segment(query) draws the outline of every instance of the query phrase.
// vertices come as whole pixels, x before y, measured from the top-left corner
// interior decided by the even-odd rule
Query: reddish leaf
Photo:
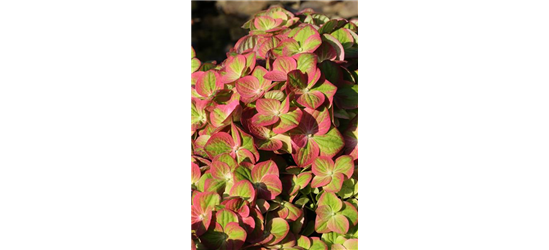
[[[328,250],[328,246],[321,240],[317,237],[311,237],[311,248],[310,246],[309,250]]]
[[[252,122],[260,126],[266,126],[274,124],[279,121],[279,117],[271,114],[266,114],[258,113],[252,117]]]
[[[223,132],[220,132],[215,134],[209,139],[204,148],[208,155],[212,158],[217,155],[224,153],[232,153],[235,146],[234,142],[231,136],[227,133]]]
[[[226,209],[222,209],[216,212],[216,221],[224,230],[230,222],[238,222],[238,216],[233,211]]]
[[[323,156],[316,158],[313,164],[312,165],[312,171],[316,176],[320,176],[322,177],[331,175],[334,171],[334,162],[331,158]]]
[[[343,182],[345,178],[343,174],[339,173],[333,173],[335,174],[331,175],[331,182],[327,185],[322,188],[327,192],[338,192],[340,191],[343,184]]]
[[[316,135],[311,139],[318,145],[321,155],[324,156],[333,157],[343,148],[344,144],[343,139],[339,131],[333,126],[326,134],[322,135]]]
[[[285,73],[281,71],[274,70],[265,74],[264,78],[269,80],[276,81],[286,81],[287,79],[287,73]]]
[[[291,38],[289,38],[279,42],[278,46],[276,47],[272,50],[275,55],[280,56],[291,56],[299,52],[300,52],[300,46],[297,41]]]
[[[293,37],[302,47],[308,42],[306,41],[312,37],[319,36],[319,34],[317,30],[311,25],[304,25],[297,31]]]
[[[276,115],[280,114],[281,109],[281,105],[280,101],[273,99],[258,99],[256,103],[256,111],[257,109],[258,113]]]
[[[271,130],[275,133],[280,134],[284,133],[298,126],[302,116],[303,112],[299,109],[295,109],[294,111],[279,115],[280,119],[275,125],[274,123],[273,130]]]
[[[195,233],[199,236],[203,234],[207,231],[210,226],[211,222],[212,214],[211,210],[204,211],[198,206],[191,206],[191,228],[197,232]]]
[[[258,58],[263,59],[267,57],[267,53],[278,45],[280,40],[278,38],[274,37],[265,37],[267,38],[260,39],[258,42],[257,54]]]
[[[322,81],[317,83],[311,90],[312,91],[318,91],[325,95],[328,99],[331,106],[332,105],[334,97],[335,93],[336,95],[337,87],[335,86],[327,80],[326,79],[322,79]]]
[[[253,99],[258,97],[262,95],[262,90],[260,87],[259,81],[256,77],[252,76],[246,76],[237,80],[235,84],[236,88],[236,89],[241,96],[241,97],[246,99],[248,100]]]
[[[297,70],[298,68],[301,72],[311,75],[309,74],[314,74],[317,67],[317,60],[318,60],[316,55],[311,53],[301,53],[303,54],[298,54],[293,56],[293,57],[297,62]]]
[[[197,182],[200,178],[201,176],[201,172],[199,166],[195,163],[191,163],[191,180],[193,184]]]
[[[246,239],[247,235],[246,231],[236,222],[230,222],[225,226],[224,231],[227,235],[226,249],[229,250],[236,250],[241,248],[244,243]]]
[[[349,178],[351,178],[353,174],[354,170],[354,166],[353,159],[351,156],[346,155],[342,155],[336,159],[334,166],[334,170],[332,170],[336,173],[340,173],[344,174]]]
[[[327,226],[330,230],[340,234],[346,234],[349,228],[349,222],[346,217],[340,214],[336,214],[329,220],[328,221]]]
[[[250,182],[246,180],[242,180],[234,184],[229,193],[232,196],[238,196],[246,199],[253,200],[255,196],[255,190]]]
[[[219,204],[221,199],[219,195],[213,192],[199,192],[193,197],[192,202],[193,206],[197,206],[203,211],[214,210],[215,206]]]
[[[291,71],[287,74],[288,78],[288,82],[293,88],[301,90],[306,88],[308,84],[308,79],[307,75],[303,73],[299,70],[294,70],[292,71]]]
[[[323,92],[317,91],[309,91],[311,92],[306,92],[301,95],[297,100],[298,103],[302,105],[311,109],[315,109],[317,108],[324,102],[325,98],[324,94],[321,93]]]
[[[309,140],[304,147],[300,147],[293,145],[292,146],[296,149],[296,151],[292,156],[297,165],[301,167],[305,167],[309,165],[313,162],[316,157],[318,157],[320,151],[318,145],[313,141]],[[292,145],[293,143],[294,141],[292,137]]]
[[[225,208],[235,212],[241,217],[238,218],[244,217],[248,217],[250,213],[249,204],[248,202],[240,197],[232,197],[223,201],[223,202],[220,204],[225,206]]]
[[[246,67],[246,59],[245,57],[241,55],[236,55],[238,56],[231,57],[227,59],[224,72],[226,73],[223,77],[222,82],[225,83],[229,83],[234,81],[241,77]]]
[[[218,79],[220,78],[218,73],[217,72],[213,70],[209,70],[199,76],[197,80],[195,88],[198,93],[199,94],[204,97],[209,97],[213,95],[216,91],[223,89],[223,83]]]
[[[296,60],[291,57],[285,56],[279,56],[281,57],[277,57],[273,63],[273,71],[276,72],[281,72],[284,74],[277,73],[281,76],[279,76],[277,81],[283,81],[287,80],[287,78],[286,74],[291,71],[296,69],[297,65]]]
[[[238,53],[243,53],[252,50],[256,45],[258,41],[258,40],[257,36],[253,35],[248,35],[239,39],[236,43],[234,47]]]
[[[258,149],[268,151],[275,151],[280,149],[283,147],[283,143],[282,141],[275,138],[266,138],[262,139],[258,139],[257,141],[257,145]]]
[[[219,225],[219,223],[214,222],[213,229],[208,231],[203,235],[200,238],[203,245],[209,249],[217,249],[221,247],[225,244],[226,236],[227,235],[223,232],[223,228]]]
[[[269,160],[257,164],[253,167],[252,172],[252,180],[255,182],[260,182],[264,176],[268,175],[269,174],[277,176],[279,175],[279,171],[277,166],[275,162],[271,160]]]
[[[327,185],[332,181],[332,177],[330,176],[314,176],[311,183],[311,188],[313,188],[322,187]]]
[[[276,175],[268,174],[263,177],[259,183],[256,183],[257,187],[258,198],[262,198],[267,200],[271,200],[275,198],[282,192],[282,184],[280,178]]]
[[[328,206],[335,212],[339,212],[343,207],[343,202],[339,199],[335,193],[331,192],[324,192],[320,197],[317,202],[318,206]]]
[[[303,52],[307,52],[311,53],[315,51],[320,45],[322,42],[322,40],[319,34],[317,32],[317,34],[310,36],[302,45],[301,43],[301,48]]]
[[[221,180],[228,180],[232,178],[232,172],[230,168],[226,163],[219,161],[213,161],[210,169],[210,173],[211,173],[213,178]]]
[[[281,19],[275,19],[271,17],[267,16],[259,16],[261,17],[256,17],[254,20],[254,25],[256,29],[264,31],[268,31],[269,30],[277,27],[281,24],[283,20]]]
[[[322,37],[322,41],[325,42],[331,46],[336,52],[337,56],[336,60],[343,61],[345,60],[345,54],[344,49],[342,45],[336,38],[329,34],[323,34]]]
[[[228,120],[233,112],[238,106],[239,104],[239,100],[235,100],[227,104],[223,105],[220,104],[216,106],[215,107],[210,114],[210,121],[212,125],[217,127],[221,127],[228,124]]]
[[[273,218],[273,219],[267,222],[266,229],[270,234],[274,236],[272,241],[268,243],[270,243],[270,245],[273,245],[280,242],[281,241],[288,235],[290,227],[287,221],[281,218]]]

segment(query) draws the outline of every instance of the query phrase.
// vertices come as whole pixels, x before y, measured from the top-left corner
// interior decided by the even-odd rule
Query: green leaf
[[[315,24],[319,26],[323,24],[324,24],[330,20],[327,16],[319,13],[312,13],[311,16],[312,17]]]
[[[205,150],[211,158],[213,158],[218,155],[225,153],[228,153],[232,151],[234,144],[234,142],[231,136],[227,133],[223,132],[220,132],[215,134],[209,139],[204,148]]]
[[[229,116],[230,118],[233,112],[239,104],[239,100],[233,100],[227,104],[221,105],[216,105],[212,112],[210,114],[210,122],[213,126],[218,127],[220,127],[228,124],[228,122],[230,122]]]
[[[288,73],[288,83],[293,87],[297,89],[304,89],[306,88],[308,84],[308,80],[306,75],[299,70],[293,70]]]
[[[252,181],[251,172],[251,170],[243,166],[240,166],[235,169],[235,180],[238,181],[245,180]]]
[[[338,24],[337,20],[333,19],[327,22],[318,29],[320,30],[318,30],[320,34],[329,33],[330,33],[334,30],[336,25]]]
[[[319,147],[315,142],[311,141],[310,141],[302,148],[297,148],[295,154],[291,154],[296,164],[301,167],[305,167],[312,163],[317,156],[318,158],[319,151]]]
[[[343,211],[342,209],[339,213],[343,215],[349,219],[353,225],[357,225],[358,221],[358,212],[356,208],[350,203],[346,201],[344,203]]]
[[[203,72],[205,73],[199,77],[196,83],[195,88],[196,90],[201,96],[206,97],[212,96],[216,91],[221,89],[223,88],[223,84],[222,83],[218,81],[219,76],[218,73],[212,70],[208,70],[210,71]]]
[[[226,228],[226,225],[231,222],[238,222],[238,217],[234,212],[227,209],[220,209],[216,214],[216,222],[220,224],[223,227],[221,228]]]
[[[343,198],[344,199],[346,199],[354,195],[355,194],[356,186],[356,180],[351,178],[344,181],[340,191],[337,194]]]
[[[227,235],[223,232],[219,231],[210,230],[203,234],[200,238],[203,243],[207,248],[208,249],[216,249],[220,247],[225,241]]]
[[[324,233],[332,231],[333,230],[328,229],[328,222],[335,212],[330,206],[325,205],[321,205],[314,211],[317,213],[315,221],[315,228],[316,232],[320,233]]]
[[[340,173],[344,174],[349,178],[351,178],[353,174],[354,170],[354,162],[352,157],[347,155],[343,155],[343,156],[338,157],[335,162],[334,172],[336,173]]]
[[[203,127],[207,121],[207,116],[204,109],[205,109],[205,103],[207,102],[194,98],[192,98],[191,105],[191,130],[195,130],[199,129]]]
[[[338,130],[333,126],[326,134],[322,135],[316,135],[311,138],[317,143],[320,150],[320,154],[323,156],[333,157],[343,148],[344,144],[343,138]]]
[[[277,27],[279,24],[280,26],[281,21],[277,21],[277,20],[269,16],[259,16],[254,19],[254,25],[256,29],[264,31]]]
[[[286,132],[298,126],[302,115],[302,113],[301,109],[294,109],[296,110],[283,114],[279,115],[280,120],[276,123],[274,124],[273,128],[273,132],[279,134],[285,133]]]
[[[200,68],[201,64],[200,60],[198,58],[194,58],[192,59],[191,60],[191,73],[195,72],[196,71]]]
[[[332,179],[331,182],[327,185],[322,188],[327,192],[339,192],[343,183],[345,177],[343,174],[339,173],[335,173],[332,175]]]
[[[336,99],[336,103],[340,108],[347,109],[354,109],[358,107],[358,86],[357,84],[354,84],[350,85],[345,85],[343,86],[338,88],[336,94],[335,93]]]
[[[238,166],[237,163],[231,155],[227,153],[226,153],[218,155],[214,159],[214,161],[219,161],[224,163],[232,170],[233,170]]]
[[[359,249],[358,246],[358,239],[349,239],[347,240],[343,243],[343,245],[344,247],[349,250],[355,249]]]
[[[343,244],[347,239],[342,235],[338,235],[334,242],[334,243],[339,244]],[[345,220],[347,220],[346,217]]]
[[[246,239],[247,235],[246,231],[236,222],[230,222],[225,226],[224,230],[227,235],[228,235],[227,242],[230,246],[232,243],[232,249],[236,250],[240,248],[243,244]]]
[[[332,192],[324,192],[321,196],[318,201],[318,205],[321,206],[326,206],[331,207],[332,211],[336,212],[340,211],[343,206],[343,202]]]
[[[204,211],[215,208],[215,206],[220,204],[221,199],[219,195],[215,193],[201,193],[196,195],[199,203],[198,205],[202,208],[203,212]]]
[[[204,192],[205,185],[205,181],[213,178],[211,174],[212,173],[204,173],[199,180],[196,185],[198,191],[203,192]]]
[[[354,42],[353,36],[350,34],[349,30],[345,28],[342,28],[335,31],[330,34],[333,36],[341,43],[344,48],[345,49],[349,48],[353,46]]]
[[[217,65],[211,62],[203,62],[201,71],[207,71],[213,69],[215,69]]]
[[[318,238],[316,237],[312,237],[312,244],[309,250],[328,250],[328,246],[322,241]]]
[[[331,45],[334,50],[336,51],[337,57],[336,59],[341,61],[345,60],[345,52],[343,47],[339,41],[336,38],[329,34],[324,34],[322,35],[322,39],[325,43],[326,42]]]
[[[334,232],[329,232],[327,233],[323,233],[321,237],[323,241],[331,245],[332,244],[334,244],[336,240],[340,235],[338,233]]]
[[[329,82],[334,83],[338,83],[341,81],[342,77],[342,71],[340,66],[335,63],[331,61],[323,61],[319,66],[320,69],[323,73],[325,77]]]
[[[313,91],[303,93],[297,100],[298,103],[302,105],[311,109],[315,109],[319,107],[325,100],[325,97],[323,93],[319,91],[315,91],[311,90]]]
[[[297,245],[305,249],[309,249],[311,246],[311,241],[308,237],[301,235],[299,235],[297,239]]]
[[[238,129],[241,139],[241,147],[246,149],[250,151],[255,156],[255,160],[254,162],[258,160],[259,154],[257,150],[254,145],[254,141],[252,136],[244,132],[239,128]]]
[[[209,192],[215,192],[222,193],[224,190],[226,186],[227,182],[227,180],[216,179],[212,178],[213,179],[207,179],[206,182],[205,180],[204,191]]]
[[[264,161],[257,164],[253,167],[252,172],[252,178],[253,182],[260,182],[265,176],[270,174],[273,175],[279,176],[279,172],[278,168],[276,164],[273,160],[267,160],[269,161]]]
[[[311,72],[313,68],[316,68],[317,60],[317,59],[316,55],[309,53],[302,53],[304,54],[299,54],[297,57],[297,69],[304,73]]]
[[[299,191],[303,194],[306,195],[310,194],[312,190],[310,186],[308,186],[310,185],[306,186],[302,189]]]
[[[234,184],[234,185],[231,189],[229,194],[232,196],[237,196],[241,197],[245,199],[253,199],[255,196],[255,190],[250,182],[246,180],[242,180]]]
[[[348,231],[349,227],[349,222],[345,216],[341,214],[335,214],[328,222],[328,228],[333,231],[340,234],[344,234]]]
[[[300,188],[302,188],[306,186],[310,181],[312,177],[312,174],[309,172],[306,172],[299,174],[296,180],[295,184],[300,186]]]
[[[264,96],[264,98],[273,99],[275,99],[279,101],[283,101],[285,98],[285,96],[283,92],[279,90],[271,90],[273,91],[266,92]]]
[[[336,93],[337,89],[337,87],[333,85],[333,84],[326,80],[316,84],[312,89],[311,87],[311,91],[318,91],[325,95],[330,101],[330,105],[332,104],[333,98]]]
[[[307,26],[303,26],[293,37],[300,45],[303,45],[308,38],[315,35],[319,35],[318,31],[310,25],[305,25]]]
[[[274,236],[274,242],[272,243],[277,243],[284,239],[288,233],[290,228],[288,222],[285,220],[281,218],[273,218],[273,219],[267,222],[267,229],[268,227],[270,233]]]
[[[301,207],[304,207],[310,200],[309,198],[305,197],[301,197],[301,198],[295,201],[295,204]]]
[[[317,176],[327,176],[332,174],[334,169],[334,164],[333,160],[329,157],[317,157],[313,163],[312,168],[312,172]]]

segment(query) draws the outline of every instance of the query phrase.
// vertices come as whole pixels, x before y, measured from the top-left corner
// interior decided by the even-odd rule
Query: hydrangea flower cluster
[[[357,141],[358,129],[358,20],[332,19],[307,9],[295,14],[280,7],[272,7],[253,16],[243,27],[249,30],[249,34],[238,41],[222,63],[202,62],[192,52],[192,132],[192,249],[358,249],[358,167]]]

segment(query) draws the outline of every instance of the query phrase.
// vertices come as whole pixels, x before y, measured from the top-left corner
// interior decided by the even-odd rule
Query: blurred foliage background
[[[192,44],[196,52],[198,58],[202,61],[214,61],[221,62],[226,58],[226,54],[234,45],[238,39],[247,34],[247,30],[240,28],[252,15],[273,5],[279,5],[294,13],[306,8],[310,8],[331,18],[344,18],[348,19],[358,17],[358,1],[192,1]]]

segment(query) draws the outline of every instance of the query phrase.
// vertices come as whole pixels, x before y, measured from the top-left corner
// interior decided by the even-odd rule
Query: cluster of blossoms
[[[358,20],[332,19],[308,9],[294,14],[280,7],[273,7],[253,16],[243,27],[250,30],[249,34],[238,41],[222,63],[202,62],[192,53],[192,193],[192,249],[358,249],[358,172],[357,136],[358,108]]]

